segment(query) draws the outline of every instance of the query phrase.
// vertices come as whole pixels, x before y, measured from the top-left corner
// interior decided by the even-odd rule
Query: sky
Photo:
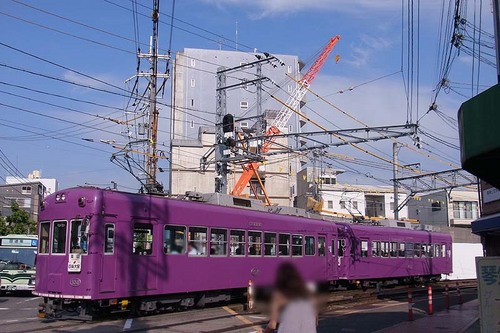
[[[395,125],[418,122],[422,132],[418,135],[422,149],[417,149],[411,137],[400,139],[399,161],[406,164],[419,163],[424,171],[440,171],[461,167],[456,113],[463,102],[496,83],[496,74],[492,34],[492,17],[490,1],[465,1],[461,10],[462,48],[450,51],[454,1],[417,0],[410,9],[406,0],[254,0],[188,0],[175,2],[162,0],[160,4],[159,44],[161,52],[174,54],[185,48],[219,49],[297,55],[308,67],[331,37],[342,35],[332,54],[340,57],[338,63],[331,55],[311,87],[322,99],[308,93],[306,114],[329,129]],[[57,178],[60,188],[89,184],[104,187],[117,183],[120,190],[137,191],[140,185],[131,175],[109,160],[118,150],[108,143],[125,144],[124,127],[116,122],[123,118],[137,64],[136,51],[139,45],[145,52],[152,29],[151,12],[152,0],[119,1],[115,0],[62,1],[50,0],[2,0],[0,8],[0,184],[8,175],[27,176],[33,169],[41,170],[43,178]],[[328,151],[342,159],[324,158],[325,166],[346,170],[340,182],[389,185],[393,168],[383,160],[392,159],[392,140],[362,145],[380,158],[374,157],[352,147],[333,148]],[[162,104],[160,127],[161,142],[168,144],[169,93],[167,88]],[[167,183],[167,173],[159,173],[159,181]],[[159,167],[168,170],[168,163],[160,160]],[[472,53],[480,54],[486,62],[479,62]],[[439,81],[446,83],[437,89]]]

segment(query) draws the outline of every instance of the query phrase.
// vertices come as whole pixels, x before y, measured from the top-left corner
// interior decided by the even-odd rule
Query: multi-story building
[[[410,218],[418,220],[424,224],[436,226],[453,227],[466,227],[470,228],[472,221],[476,220],[479,216],[479,200],[477,190],[454,189],[450,192],[444,190],[417,196],[411,199],[408,203],[408,213]]]
[[[43,200],[45,191],[45,187],[40,181],[32,181],[18,184],[0,185],[0,191],[1,213],[2,216],[9,216],[12,212],[11,208],[13,203],[15,202],[20,206],[18,207],[29,213],[31,220],[38,221],[38,213],[40,205]]]
[[[14,176],[6,176],[6,185],[0,185],[0,198],[2,206],[0,215],[7,216],[11,214],[11,204],[16,201],[20,208],[28,212],[34,221],[38,221],[38,211],[44,197],[58,190],[58,183],[56,179],[48,178],[41,178],[41,173],[39,170],[35,170],[29,174],[27,178]]]
[[[257,60],[260,54],[234,51],[191,49],[186,49],[176,54],[173,76],[172,116],[171,165],[170,193],[174,195],[183,195],[186,191],[215,192],[215,170],[213,162],[202,172],[200,166],[200,160],[204,156],[213,161],[214,155],[208,154],[215,144],[216,85],[217,81],[216,73],[220,67],[231,68],[251,63]],[[276,55],[282,63],[262,64],[260,77],[265,77],[260,93],[254,84],[242,85],[226,90],[226,111],[234,116],[236,129],[245,135],[259,135],[255,125],[258,117],[269,124],[283,106],[276,99],[286,101],[291,93],[295,91],[297,83],[289,77],[299,79],[302,65],[296,56],[286,55]],[[269,157],[259,169],[259,173],[272,203],[292,206],[295,189],[295,174],[300,164],[298,158],[282,154]],[[254,66],[244,68],[228,75],[226,86],[254,80],[259,76]],[[232,189],[242,172],[241,166],[235,164],[229,166],[228,189]],[[284,133],[299,132],[302,123],[294,113],[289,122],[287,128],[279,128]],[[275,142],[274,147],[295,147],[296,143],[292,142],[285,138],[280,138]],[[256,178],[251,180],[259,193],[263,193]],[[249,185],[243,192],[246,196],[251,194]],[[255,148],[251,145],[250,150]]]
[[[44,197],[58,190],[58,183],[56,179],[52,178],[41,178],[41,170],[34,170],[30,173],[29,173],[27,178],[20,177],[14,176],[6,176],[6,184],[23,184],[33,182],[41,182],[44,186],[44,191],[43,195]]]
[[[356,185],[339,184],[336,177],[344,171],[335,169],[307,167],[297,173],[297,195],[296,206],[300,208],[313,208],[324,215],[339,216],[348,216],[369,218],[376,219],[381,218],[394,219],[394,191],[392,187],[388,186]],[[408,212],[406,206],[399,211],[399,218],[404,219],[408,217]],[[398,193],[398,199],[400,203],[408,196],[404,193]]]

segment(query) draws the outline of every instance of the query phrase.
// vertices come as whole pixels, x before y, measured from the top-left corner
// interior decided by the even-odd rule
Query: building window
[[[243,66],[249,64],[246,62],[240,62],[240,66]]]
[[[196,65],[196,59],[190,59],[191,61],[191,67],[195,67]]]
[[[342,209],[346,209],[345,202],[346,201],[341,200],[340,203],[340,208]]]
[[[352,201],[352,206],[354,209],[358,209],[358,202],[356,201]]]
[[[192,119],[190,122],[190,128],[194,128],[194,122]]]
[[[439,211],[441,210],[441,202],[437,201],[438,202],[434,202],[431,204],[432,210],[432,212]]]
[[[195,87],[195,79],[191,79],[190,81],[190,85],[191,87]]]
[[[292,85],[287,85],[287,87],[288,93],[292,93],[293,90]]]
[[[195,102],[194,99],[191,99],[190,102],[191,107],[194,107],[195,106]]]
[[[30,194],[32,193],[32,189],[31,186],[22,186],[22,194]]]
[[[287,67],[287,71],[290,75],[292,72],[292,67],[293,66],[289,65]]]
[[[248,101],[241,101],[240,104],[240,108],[243,109],[247,109],[248,107]]]
[[[477,219],[477,202],[461,201],[457,201],[453,202],[453,212],[454,218],[459,219]]]
[[[333,201],[332,200],[328,200],[327,205],[328,205],[328,209],[333,209]]]

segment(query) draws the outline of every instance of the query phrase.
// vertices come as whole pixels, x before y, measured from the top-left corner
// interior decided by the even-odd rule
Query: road
[[[138,318],[122,318],[114,320],[87,322],[73,319],[61,320],[40,320],[37,316],[38,305],[42,299],[31,296],[14,296],[8,294],[0,298],[0,331],[7,333],[30,332],[90,332],[94,333],[107,332],[167,332],[182,333],[194,332],[217,333],[227,332],[238,333],[248,333],[255,332],[267,322],[266,314],[243,312],[234,307],[224,306],[192,310]],[[400,293],[391,294],[387,292],[374,301],[330,306],[328,310],[320,315],[318,333],[337,332],[349,332],[362,333],[375,332],[407,320],[408,316],[408,309],[407,296]],[[414,292],[414,320],[427,315],[427,290],[423,288],[418,292]],[[435,291],[433,297],[433,307],[435,313],[445,310],[445,298],[442,291]],[[467,302],[477,298],[476,288],[462,289],[463,302]],[[452,306],[457,304],[458,300],[456,293],[453,289],[450,294],[450,302]]]

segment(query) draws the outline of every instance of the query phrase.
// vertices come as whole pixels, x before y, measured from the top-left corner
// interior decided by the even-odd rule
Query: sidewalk
[[[397,333],[401,332],[410,333],[433,332],[452,333],[480,333],[479,320],[479,303],[477,299],[460,305],[453,306],[448,310],[442,311],[411,322],[409,321],[398,324],[392,327],[377,331],[377,333]]]

